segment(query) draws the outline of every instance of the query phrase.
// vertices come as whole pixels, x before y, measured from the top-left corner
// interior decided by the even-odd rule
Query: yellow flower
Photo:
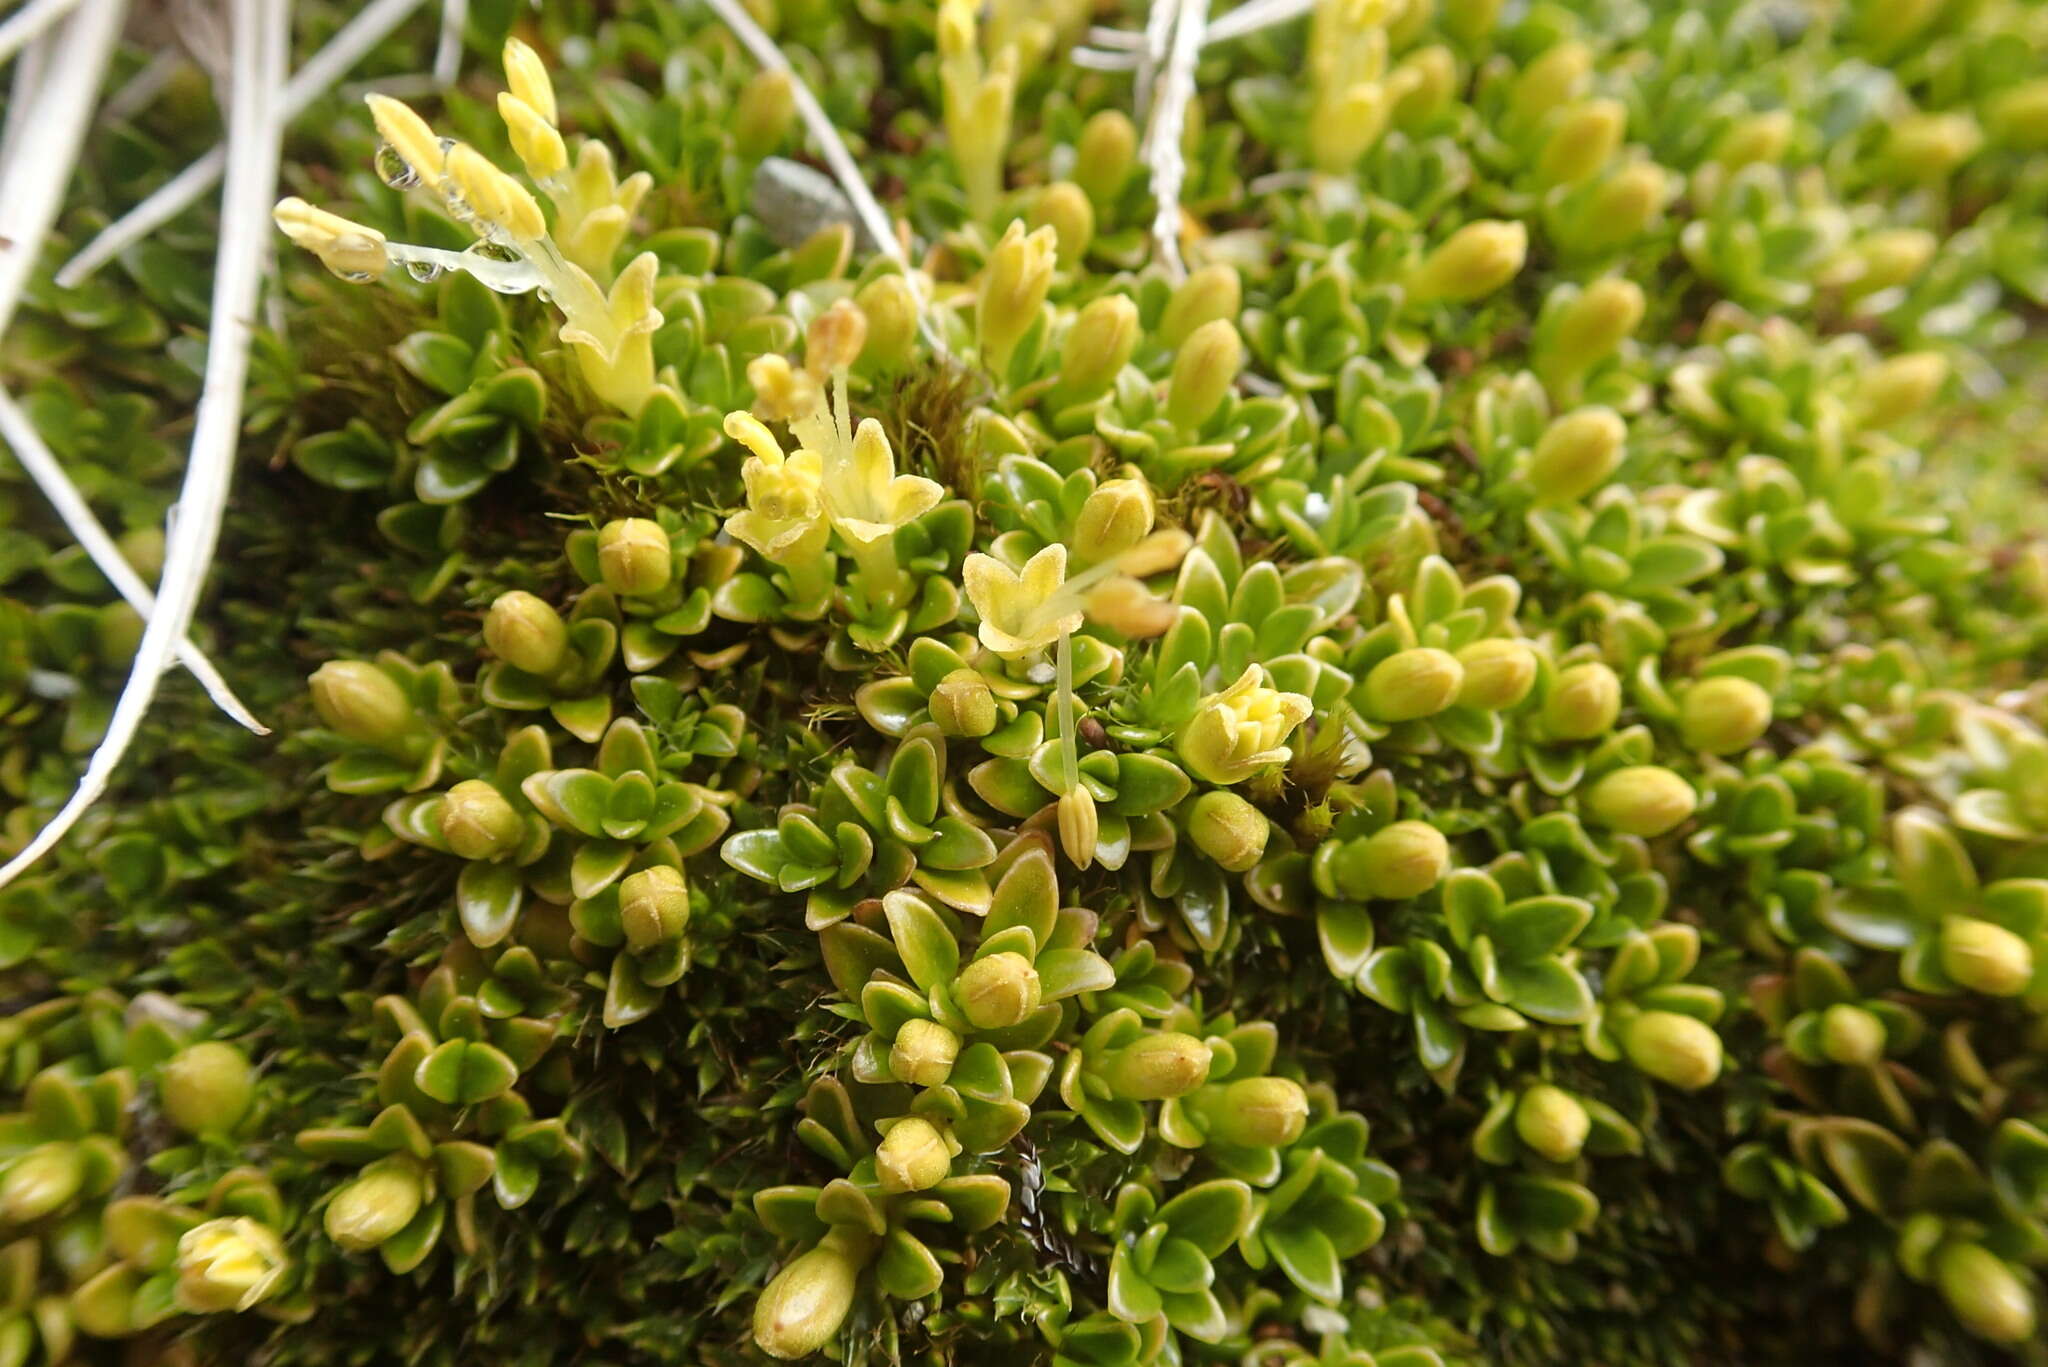
[[[725,432],[753,452],[741,469],[748,496],[748,508],[726,519],[726,530],[770,560],[782,565],[800,565],[812,561],[823,550],[830,526],[825,514],[820,457],[805,449],[787,456],[767,429],[749,413],[737,412],[726,415]]]
[[[574,347],[584,377],[598,396],[629,413],[637,413],[654,388],[653,334],[665,320],[652,301],[659,261],[651,252],[642,252],[619,274],[606,297],[579,267],[567,263],[563,270],[587,287],[593,304],[571,312],[558,335]]]
[[[186,1309],[201,1313],[248,1310],[270,1295],[289,1264],[285,1249],[275,1232],[251,1218],[212,1219],[196,1226],[180,1237],[177,1250],[178,1281],[177,1298]]]
[[[1226,785],[1240,782],[1263,768],[1284,763],[1292,757],[1284,741],[1312,712],[1312,702],[1303,695],[1276,690],[1263,682],[1263,669],[1254,663],[1228,688],[1203,700],[1192,717],[1176,736],[1175,746],[1188,770],[1208,782]]]
[[[1000,655],[1019,655],[1041,650],[1055,643],[1061,634],[1078,630],[1085,617],[1080,605],[1063,592],[1068,550],[1056,542],[1041,549],[1017,572],[994,557],[980,553],[970,554],[963,567],[964,588],[980,619],[979,638],[986,648]]]
[[[863,545],[886,538],[936,505],[944,493],[940,485],[925,477],[895,474],[893,451],[877,420],[863,419],[849,443],[833,452],[840,458],[827,461],[825,473],[825,499],[836,529],[851,542]]]

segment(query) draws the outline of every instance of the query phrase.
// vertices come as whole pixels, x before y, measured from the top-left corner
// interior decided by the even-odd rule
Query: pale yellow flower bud
[[[1271,823],[1256,807],[1235,793],[1224,791],[1210,791],[1197,800],[1188,818],[1188,834],[1195,846],[1228,872],[1242,872],[1254,867],[1262,857],[1270,835]]]
[[[1590,1117],[1576,1098],[1551,1084],[1538,1084],[1525,1090],[1516,1105],[1514,1120],[1517,1135],[1530,1149],[1552,1162],[1562,1163],[1571,1162],[1579,1156],[1590,1130]]]
[[[1001,1030],[1021,1023],[1040,1006],[1042,988],[1039,977],[1031,961],[1015,952],[1000,952],[973,961],[962,970],[952,986],[952,994],[962,1013],[976,1030]]]
[[[1233,322],[1219,318],[1197,327],[1177,353],[1166,397],[1166,417],[1184,430],[1198,430],[1220,407],[1231,390],[1244,363],[1244,344]]]
[[[974,669],[962,668],[947,674],[932,692],[928,705],[933,721],[946,736],[976,738],[992,734],[998,722],[997,702],[988,681]]]
[[[343,279],[358,282],[381,276],[389,265],[386,237],[380,232],[318,208],[294,196],[280,201],[273,211],[274,221],[294,244],[315,254],[326,268]]]
[[[1393,110],[1394,121],[1404,129],[1413,129],[1428,123],[1449,106],[1457,90],[1459,76],[1456,57],[1448,47],[1434,45],[1408,54],[1396,68],[1388,84],[1402,90]]]
[[[1994,134],[2003,145],[2026,150],[2037,150],[2048,146],[2048,76],[2041,76],[2001,91],[1989,101],[1986,120]]]
[[[1617,99],[1602,98],[1583,101],[1566,112],[1548,136],[1539,155],[1536,170],[1539,181],[1548,186],[1573,184],[1589,179],[1608,163],[1620,146],[1627,124],[1627,108]]]
[[[1827,1007],[1821,1018],[1821,1050],[1831,1061],[1848,1066],[1863,1067],[1873,1065],[1882,1058],[1886,1043],[1886,1032],[1882,1021],[1871,1011],[1858,1004],[1843,1002]]]
[[[1620,169],[1595,188],[1582,213],[1573,222],[1569,244],[1578,250],[1592,252],[1608,250],[1641,237],[1657,220],[1671,196],[1672,177],[1663,167],[1651,162],[1636,161]]]
[[[752,160],[768,156],[784,144],[794,126],[798,115],[790,73],[769,67],[758,71],[743,85],[734,105],[732,120],[736,146],[741,156]]]
[[[528,104],[509,93],[500,93],[497,102],[498,111],[507,128],[511,146],[530,175],[537,181],[546,182],[562,174],[569,166],[566,146],[560,132]]]
[[[1900,422],[1924,409],[1939,391],[1948,376],[1948,362],[1939,352],[1917,351],[1890,357],[1864,375],[1857,392],[1856,409],[1863,427],[1880,430]]]
[[[1464,681],[1464,670],[1458,659],[1442,649],[1419,647],[1397,652],[1376,664],[1365,680],[1364,711],[1372,721],[1403,722],[1431,716],[1451,705],[1457,698]]]
[[[1069,268],[1078,265],[1093,239],[1095,228],[1095,213],[1088,196],[1077,184],[1062,181],[1048,185],[1036,197],[1029,220],[1033,228],[1051,227],[1056,235],[1058,263]]]
[[[1099,815],[1092,793],[1084,786],[1077,786],[1059,796],[1056,806],[1056,822],[1062,850],[1076,867],[1085,868],[1092,864],[1099,839]]]
[[[669,585],[674,574],[673,553],[668,535],[657,522],[643,518],[621,518],[607,522],[598,532],[597,553],[602,583],[613,592],[625,596],[640,596],[659,593]]]
[[[1138,134],[1130,118],[1119,110],[1105,109],[1092,116],[1084,126],[1076,142],[1075,180],[1099,208],[1110,204],[1127,181],[1135,164],[1138,148]]]
[[[1021,221],[1013,221],[992,253],[981,280],[977,308],[977,322],[983,362],[999,375],[1008,363],[1015,346],[1038,319],[1052,281],[1057,252],[1057,235],[1050,226],[1027,233]]]
[[[894,273],[876,277],[856,293],[854,301],[867,321],[867,338],[861,354],[864,364],[886,372],[899,369],[910,360],[917,333],[918,304],[915,293],[907,278]]]
[[[1537,367],[1553,390],[1566,389],[1576,392],[1578,379],[1612,354],[1638,328],[1647,306],[1643,290],[1632,281],[1610,275],[1594,281],[1564,306],[1542,344]]]
[[[1939,951],[1941,964],[1947,975],[1968,990],[1987,996],[2012,997],[2026,991],[2032,980],[2035,966],[2032,948],[2019,936],[2004,927],[1970,916],[1950,916],[1941,923]]]
[[[1581,662],[1559,672],[1543,704],[1542,719],[1548,732],[1557,739],[1575,741],[1592,739],[1608,731],[1618,717],[1621,704],[1621,684],[1612,669],[1600,662]]]
[[[1732,676],[1718,676],[1699,681],[1687,690],[1681,700],[1679,720],[1682,737],[1689,747],[1720,755],[1745,749],[1762,736],[1772,720],[1773,706],[1771,696],[1760,686],[1750,680]]]
[[[497,597],[485,618],[483,634],[487,647],[502,660],[529,674],[550,675],[560,667],[567,653],[567,629],[556,609],[530,592],[514,589]]]
[[[509,38],[503,50],[503,64],[510,93],[531,108],[551,126],[559,122],[559,114],[551,79],[543,62],[533,48],[518,38]]]
[[[384,95],[372,93],[364,96],[379,135],[398,157],[415,172],[424,186],[437,191],[445,178],[444,157],[439,138],[419,115],[403,102]]]
[[[1671,770],[1658,766],[1645,765],[1626,767],[1610,772],[1594,783],[1586,796],[1586,812],[1598,824],[1631,836],[1657,837],[1674,829],[1692,815],[1698,799],[1693,787]]]
[[[413,707],[398,684],[385,672],[367,661],[332,661],[319,668],[308,680],[314,705],[326,727],[351,740],[379,747],[392,744],[412,729],[416,719]]]
[[[1597,489],[1613,475],[1624,459],[1627,428],[1621,417],[1609,407],[1597,406],[1576,410],[1552,422],[1538,441],[1524,473],[1529,486],[1542,503],[1574,502]]]
[[[1212,1051],[1199,1039],[1181,1032],[1154,1032],[1114,1052],[1100,1064],[1099,1072],[1117,1097],[1136,1101],[1161,1100],[1189,1093],[1206,1081]]]
[[[1240,1079],[1223,1085],[1206,1087],[1190,1100],[1197,1100],[1211,1139],[1233,1146],[1250,1148],[1283,1147],[1293,1143],[1305,1130],[1309,1113],[1308,1099],[1301,1085],[1289,1079],[1267,1076]]]
[[[1510,118],[1524,126],[1536,124],[1546,114],[1580,95],[1589,81],[1593,64],[1593,51],[1583,42],[1572,40],[1554,44],[1529,63],[1517,77],[1510,93]]]
[[[473,779],[457,783],[442,799],[437,828],[453,853],[465,860],[493,860],[515,849],[525,832],[520,816],[507,799],[490,783]]]
[[[1964,112],[1951,112],[1914,114],[1891,125],[1885,156],[1899,172],[1915,180],[1930,181],[1945,179],[1977,153],[1983,142],[1983,134],[1974,118]]]
[[[1142,477],[1106,480],[1084,502],[1076,520],[1074,538],[1083,561],[1088,564],[1108,560],[1137,545],[1152,529],[1156,516],[1156,503],[1149,483]]]
[[[1069,328],[1062,349],[1060,376],[1063,395],[1075,402],[1090,401],[1109,390],[1135,350],[1139,335],[1139,315],[1136,305],[1123,295],[1104,295],[1083,306]]]
[[[1528,243],[1527,227],[1519,221],[1481,220],[1466,224],[1430,253],[1409,276],[1409,294],[1416,302],[1471,302],[1499,290],[1517,275],[1525,262]]]
[[[472,148],[459,143],[448,151],[444,168],[453,193],[483,223],[504,232],[516,242],[532,242],[546,236],[546,222],[540,207],[530,192]]]
[[[838,1331],[852,1305],[861,1265],[843,1237],[833,1233],[812,1249],[788,1263],[764,1289],[754,1311],[753,1334],[756,1345],[769,1356],[783,1361],[809,1357],[827,1344]]]
[[[875,1153],[877,1178],[884,1192],[895,1194],[926,1190],[949,1176],[953,1148],[939,1128],[923,1116],[910,1116],[897,1121],[888,1131]]]
[[[159,1080],[159,1093],[166,1117],[179,1129],[194,1135],[225,1134],[233,1130],[247,1114],[254,1095],[254,1072],[246,1056],[234,1046],[217,1040],[188,1045],[165,1062]]]
[[[77,1145],[63,1140],[41,1143],[12,1161],[0,1174],[0,1225],[15,1226],[31,1224],[62,1209],[79,1193],[85,1178],[84,1159]]]
[[[385,1242],[407,1226],[419,1212],[425,1193],[416,1162],[408,1157],[392,1157],[370,1164],[358,1177],[340,1189],[330,1201],[324,1214],[324,1227],[330,1240],[350,1252],[364,1251]]]
[[[1363,841],[1355,860],[1347,862],[1359,883],[1358,892],[1365,897],[1387,900],[1404,900],[1422,895],[1438,884],[1449,870],[1450,852],[1447,839],[1438,829],[1421,820],[1403,820],[1390,824]]]
[[[1717,140],[1709,158],[1714,163],[1731,172],[1752,164],[1765,163],[1774,164],[1782,160],[1788,151],[1794,130],[1794,121],[1790,110],[1777,109],[1746,116],[1735,121]]]
[[[1222,263],[1214,263],[1194,271],[1173,290],[1153,335],[1167,347],[1178,349],[1197,328],[1217,319],[1236,323],[1242,307],[1242,286],[1237,269]]]
[[[926,1087],[943,1085],[947,1080],[961,1047],[960,1037],[952,1029],[933,1021],[913,1018],[901,1026],[889,1053],[889,1069],[894,1079],[905,1084]]]
[[[630,875],[621,882],[619,894],[620,923],[628,944],[634,951],[643,953],[679,939],[687,928],[690,916],[690,901],[687,883],[682,869],[669,865],[656,865]]]
[[[1459,705],[1486,711],[1499,711],[1518,705],[1533,688],[1538,670],[1535,652],[1523,641],[1505,638],[1490,638],[1473,643],[1457,652],[1457,660],[1465,674],[1457,699]]]
[[[1855,255],[1862,268],[1850,284],[1851,291],[1860,295],[1900,287],[1916,279],[1931,260],[1939,244],[1937,238],[1926,230],[1914,228],[1893,228],[1872,233],[1856,246]]]
[[[1722,1069],[1723,1050],[1720,1038],[1711,1027],[1692,1017],[1661,1011],[1647,1011],[1628,1021],[1621,1031],[1624,1049],[1631,1062],[1640,1070],[1661,1081],[1687,1091],[1702,1089],[1717,1079]]]

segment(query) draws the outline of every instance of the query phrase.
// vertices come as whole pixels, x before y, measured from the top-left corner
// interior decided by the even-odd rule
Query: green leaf
[[[1505,1004],[1530,1017],[1553,1024],[1580,1024],[1592,1015],[1593,999],[1590,989],[1582,976],[1558,958],[1550,957],[1528,963],[1504,966],[1500,973]]]
[[[1134,1268],[1128,1246],[1118,1245],[1112,1254],[1108,1282],[1108,1309],[1117,1317],[1131,1323],[1144,1323],[1163,1313],[1164,1303],[1157,1289]]]
[[[1336,1249],[1327,1235],[1309,1223],[1290,1223],[1263,1231],[1264,1242],[1284,1274],[1306,1293],[1325,1304],[1335,1304],[1342,1293],[1342,1276]]]
[[[1251,1215],[1251,1191],[1243,1182],[1232,1179],[1216,1179],[1187,1188],[1161,1207],[1156,1218],[1171,1228],[1176,1236],[1187,1240],[1212,1260],[1240,1236]]]
[[[959,974],[960,950],[957,939],[934,908],[914,894],[895,892],[884,897],[884,909],[897,952],[913,981],[925,991],[950,983]]]
[[[472,862],[466,864],[457,881],[456,895],[458,912],[465,935],[477,948],[488,948],[504,940],[516,924],[524,899],[524,881],[517,870],[507,865]]]
[[[1849,1195],[1868,1210],[1884,1215],[1899,1209],[1911,1155],[1905,1143],[1885,1129],[1869,1121],[1848,1117],[1833,1117],[1818,1124],[1820,1152]]]
[[[426,1095],[447,1105],[468,1106],[507,1092],[517,1079],[517,1069],[505,1054],[489,1044],[455,1039],[440,1044],[418,1067],[412,1081]]]
[[[1567,948],[1593,918],[1593,906],[1578,898],[1562,896],[1543,896],[1521,899],[1505,907],[1492,922],[1488,934],[1505,965],[1529,964]]]

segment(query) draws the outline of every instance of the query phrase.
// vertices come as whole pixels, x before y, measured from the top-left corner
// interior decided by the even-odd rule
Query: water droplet
[[[406,272],[416,281],[423,283],[429,283],[439,278],[445,270],[441,265],[428,261],[412,260],[405,263]]]
[[[374,155],[374,165],[377,173],[387,186],[402,191],[416,187],[420,182],[418,174],[391,145],[380,142]]]
[[[354,284],[366,284],[375,282],[376,276],[369,272],[359,271],[333,271],[335,275],[344,282]]]
[[[463,255],[476,263],[469,273],[487,288],[504,295],[520,295],[532,292],[536,287],[538,277],[515,250],[504,244],[483,239],[465,249]]]

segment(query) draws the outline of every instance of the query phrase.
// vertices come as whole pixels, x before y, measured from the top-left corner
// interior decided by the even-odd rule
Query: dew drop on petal
[[[420,182],[418,174],[390,144],[379,142],[374,157],[374,166],[379,177],[389,187],[402,191],[416,187]]]

